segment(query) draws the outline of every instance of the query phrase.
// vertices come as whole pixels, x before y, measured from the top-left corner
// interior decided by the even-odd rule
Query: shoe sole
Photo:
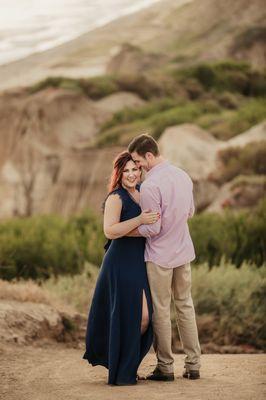
[[[164,381],[168,382],[170,381],[174,381],[174,377],[147,377],[146,380],[160,381]]]
[[[195,377],[195,375],[187,374],[188,375],[183,375],[183,378],[193,380],[200,379],[200,375],[196,375]]]

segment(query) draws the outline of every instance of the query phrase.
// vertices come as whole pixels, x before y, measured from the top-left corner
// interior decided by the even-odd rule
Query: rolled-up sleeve
[[[191,179],[190,178],[191,186],[191,194],[190,207],[188,217],[191,218],[192,218],[195,212],[194,196],[193,195],[193,183]]]
[[[192,218],[195,212],[195,207],[194,203],[193,194],[192,194],[189,213],[189,218]]]
[[[150,184],[142,184],[140,191],[140,204],[142,211],[147,210],[154,212],[159,212],[161,216],[161,196],[159,189],[156,185],[148,183]],[[147,238],[155,236],[159,234],[161,229],[161,217],[156,223],[152,224],[144,225],[140,225],[138,228],[139,233],[143,236]]]

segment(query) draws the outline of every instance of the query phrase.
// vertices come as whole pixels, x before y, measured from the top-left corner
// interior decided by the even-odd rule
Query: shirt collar
[[[156,165],[152,168],[146,173],[146,177],[149,177],[153,174],[157,172],[166,166],[169,165],[169,161],[165,160]]]

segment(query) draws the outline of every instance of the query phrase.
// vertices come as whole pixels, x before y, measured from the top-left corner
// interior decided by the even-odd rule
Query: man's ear
[[[145,155],[148,160],[153,160],[154,159],[154,155],[150,152],[147,152]]]

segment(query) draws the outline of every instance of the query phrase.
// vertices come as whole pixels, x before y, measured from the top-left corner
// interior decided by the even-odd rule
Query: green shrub
[[[204,63],[191,67],[175,71],[174,74],[175,78],[184,85],[193,78],[200,83],[207,91],[214,90],[220,92],[228,91],[229,92],[237,92],[247,96],[262,96],[266,94],[266,76],[265,71],[253,71],[248,63],[238,62],[228,60],[212,64]]]
[[[199,104],[191,102],[156,114],[149,118],[149,124],[152,128],[152,134],[157,140],[165,129],[170,126],[186,123],[191,123],[201,114],[202,110]]]
[[[88,213],[78,217],[74,217],[68,220],[58,216],[49,216],[33,217],[25,219],[15,219],[0,223],[0,278],[6,279],[19,278],[45,279],[52,275],[57,276],[61,274],[74,274],[79,273],[82,269],[85,261],[88,261],[99,264],[103,253],[103,244],[104,240],[102,232],[102,228],[99,220],[93,214]]]
[[[124,124],[132,122],[136,120],[148,118],[156,113],[167,110],[176,106],[176,100],[169,98],[164,98],[164,99],[153,101],[147,104],[140,107],[134,108],[126,108],[114,114],[110,121],[109,121],[102,126],[102,131],[104,131],[120,124]]]
[[[58,88],[65,88],[73,90],[81,90],[79,83],[79,81],[75,79],[63,77],[49,77],[39,82],[38,82],[30,87],[28,89],[30,93],[35,93],[49,87]]]
[[[30,87],[29,90],[30,93],[35,93],[39,91],[43,90],[48,87],[61,88],[71,90],[78,91],[82,93],[86,96],[92,99],[97,100],[118,91],[119,88],[115,81],[112,77],[108,76],[101,76],[99,77],[91,78],[87,79],[83,78],[78,79],[63,77],[50,77],[43,80]]]
[[[50,293],[51,297],[60,300],[60,303],[70,306],[74,307],[75,310],[82,313],[87,313],[89,308],[94,290],[97,277],[99,272],[99,268],[91,264],[85,263],[84,269],[81,273],[74,276],[67,275],[63,276],[62,275],[57,277],[52,276],[48,279],[42,282],[42,286],[45,290],[45,293]]]
[[[198,326],[201,343],[213,342],[219,345],[234,345],[247,344],[265,350],[266,348],[266,329],[265,320],[266,306],[264,301],[266,293],[266,265],[258,269],[253,265],[244,264],[237,270],[234,265],[227,265],[222,262],[222,264],[211,269],[206,265],[202,265],[192,268],[192,288],[194,304],[198,318]],[[201,324],[202,317],[208,316],[212,316],[209,320],[208,335],[204,334],[206,327]]]
[[[122,76],[116,78],[116,82],[119,87],[120,91],[127,91],[132,92],[136,94],[145,100],[149,100],[161,98],[170,96],[175,95],[178,90],[178,84],[172,79],[166,76],[162,75],[153,76],[151,75],[148,77],[144,75],[133,75],[131,76]]]
[[[263,121],[266,117],[266,100],[263,98],[251,98],[240,102],[237,109],[224,110],[222,109],[218,112],[202,113],[195,122],[201,127],[210,131],[213,135],[215,137],[222,140],[227,140],[249,129],[253,126]]]
[[[266,98],[258,98],[256,99],[251,99],[243,104],[235,113],[231,114],[231,118],[229,118],[229,125],[232,136],[245,131],[264,120],[266,117]]]
[[[261,142],[248,143],[245,147],[232,147],[219,151],[218,156],[221,166],[218,171],[214,179],[216,181],[221,184],[231,180],[238,175],[266,175],[266,166],[265,162],[266,156],[266,140]]]
[[[136,120],[130,123],[118,125],[104,131],[98,135],[95,142],[95,146],[101,148],[101,147],[110,146],[114,145],[127,146],[131,139],[136,136],[136,131],[137,133],[146,132],[150,132],[150,128],[146,120]]]
[[[119,91],[119,87],[116,82],[112,77],[107,75],[108,76],[102,76],[86,79],[80,79],[80,85],[82,88],[85,95],[94,100],[98,100],[108,95],[110,95]]]
[[[245,49],[249,48],[258,42],[265,43],[266,39],[266,30],[265,26],[253,26],[246,29],[242,32],[235,38],[235,42],[233,47],[233,51],[239,51],[239,49]]]
[[[262,201],[255,209],[236,213],[227,211],[223,214],[218,214],[204,213],[195,216],[189,221],[191,235],[195,246],[196,256],[196,263],[200,264],[206,262],[211,267],[215,265],[219,265],[223,258],[228,262],[235,264],[238,268],[245,261],[261,266],[265,262],[266,256],[266,201]]]
[[[207,264],[192,265],[192,292],[198,323],[200,342],[204,344],[213,342],[218,345],[249,345],[259,349],[266,349],[265,303],[266,287],[266,265],[258,269],[255,265],[249,265],[245,263],[238,269],[233,264],[226,264],[222,261],[220,265],[209,269]],[[90,265],[86,265],[82,274],[74,276],[63,276],[46,280],[42,285],[46,291],[50,293],[53,298],[59,298],[64,304],[72,306],[79,312],[88,313],[98,273],[98,269]]]
[[[153,103],[135,110],[133,109],[128,109],[116,114],[114,118],[103,127],[108,128],[102,131],[97,138],[96,145],[100,147],[107,145],[124,145],[135,136],[141,132],[148,132],[157,139],[158,139],[163,132],[167,127],[188,122],[189,123],[194,121],[203,113],[214,109],[218,109],[217,103],[210,101],[200,103],[196,102],[182,102],[179,104],[170,99],[165,101]],[[172,107],[173,103],[176,106]]]

